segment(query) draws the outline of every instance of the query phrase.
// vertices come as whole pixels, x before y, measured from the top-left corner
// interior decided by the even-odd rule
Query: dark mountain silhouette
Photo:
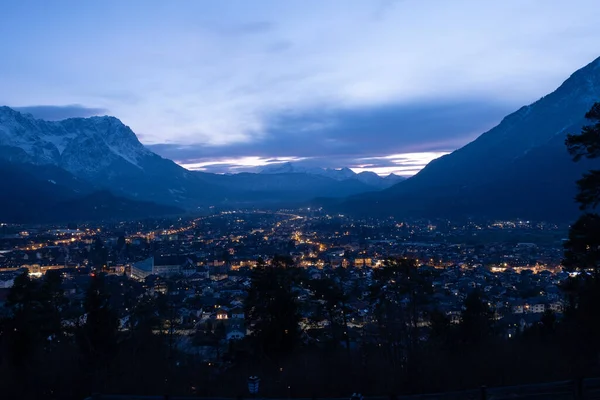
[[[345,212],[386,215],[437,217],[476,216],[496,218],[513,218],[569,220],[578,212],[574,200],[576,181],[590,166],[590,162],[573,163],[566,150],[564,143],[567,133],[577,133],[585,123],[584,116],[594,102],[600,101],[600,58],[576,72],[554,92],[504,118],[501,123],[472,142],[450,154],[433,161],[415,176],[378,193],[352,197],[335,206]]]
[[[79,179],[61,168],[52,166],[38,166],[31,164],[20,164],[0,161],[0,176],[2,176],[3,188],[0,192],[0,222],[47,222],[86,221],[104,219],[128,219],[171,214],[181,214],[183,210],[173,207],[159,205],[149,202],[136,201],[116,196],[104,191],[99,191],[97,187]]]

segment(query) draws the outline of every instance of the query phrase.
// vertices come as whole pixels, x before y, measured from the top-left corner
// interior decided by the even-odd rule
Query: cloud
[[[86,117],[101,115],[108,115],[108,109],[87,107],[77,104],[73,104],[71,105],[58,106],[54,105],[40,105],[17,107],[11,107],[19,112],[32,114],[35,118],[53,121],[57,120],[61,120],[69,118]]]
[[[369,164],[371,169],[388,167],[411,166],[411,171],[416,170],[407,160],[392,155],[397,154],[423,153],[430,160],[430,153],[442,154],[462,146],[493,126],[512,109],[508,105],[477,99],[450,99],[446,101],[425,102],[418,104],[400,104],[367,108],[331,110],[314,110],[302,113],[283,113],[268,121],[269,130],[259,140],[241,144],[236,143],[218,146],[175,144],[160,144],[147,146],[152,150],[183,165],[200,165],[204,170],[216,172],[227,172],[229,165],[252,167],[242,161],[249,158],[264,165],[269,158],[280,160],[294,158],[302,164],[323,167],[339,168],[343,167],[362,168]]]

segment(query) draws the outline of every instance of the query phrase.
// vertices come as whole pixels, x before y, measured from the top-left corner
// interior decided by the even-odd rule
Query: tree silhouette
[[[600,201],[600,170],[593,169],[583,175],[581,179],[577,181],[578,191],[576,199],[580,205],[580,209],[585,211],[570,228],[568,241],[564,245],[565,249],[563,264],[570,271],[580,272],[579,276],[572,278],[563,285],[568,296],[569,301],[567,314],[574,322],[588,342],[594,342],[594,348],[598,347],[592,339],[600,332],[600,322],[597,317],[597,311],[600,301],[600,216],[595,210]],[[600,155],[600,103],[595,103],[585,116],[592,124],[583,127],[579,134],[568,134],[566,141],[567,148],[575,162],[584,159],[597,159]]]
[[[252,332],[251,336],[263,354],[272,356],[289,353],[298,344],[300,337],[298,308],[292,290],[292,279],[285,267],[276,265],[270,266],[262,264],[253,270],[251,278],[251,284],[245,306],[247,324]]]
[[[108,261],[108,250],[105,246],[103,242],[100,238],[96,238],[92,247],[89,253],[89,259],[91,264],[93,268],[101,270],[105,267]]]
[[[116,313],[110,307],[110,297],[106,290],[105,279],[102,273],[92,277],[84,302],[84,308],[86,313],[85,321],[78,334],[78,340],[81,352],[83,356],[84,367],[92,374],[92,382],[96,390],[102,387],[103,375],[105,374],[109,364],[117,349],[117,338],[119,323]]]
[[[600,216],[594,210],[600,201],[600,170],[590,170],[577,182],[578,192],[576,198],[582,210],[586,211],[572,226],[569,233],[569,239],[565,244],[565,253],[564,266],[573,271],[592,270],[596,279],[600,260]],[[594,124],[583,126],[581,134],[568,134],[566,141],[566,146],[574,161],[578,161],[583,158],[594,159],[600,157],[600,103],[595,103],[585,117]]]
[[[600,157],[600,103],[595,103],[590,110],[585,114],[585,118],[589,120],[592,124],[583,127],[580,134],[567,134],[566,145],[569,152],[575,161],[581,160],[582,158],[593,159]],[[581,210],[594,209],[600,202],[600,170],[593,169],[583,175],[583,177],[577,182],[579,190],[576,199],[580,204]]]
[[[466,343],[478,343],[491,334],[492,328],[492,320],[493,314],[488,305],[482,298],[480,293],[478,290],[474,290],[465,298],[464,307],[461,317],[460,329],[461,339]]]

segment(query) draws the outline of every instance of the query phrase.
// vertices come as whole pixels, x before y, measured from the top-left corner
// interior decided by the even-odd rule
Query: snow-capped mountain
[[[107,117],[73,118],[60,121],[48,121],[37,119],[30,115],[20,113],[8,107],[0,107],[0,158],[14,162],[38,165],[50,165],[62,168],[77,177],[92,183],[99,188],[104,188],[128,197],[141,200],[150,200],[167,204],[190,205],[206,199],[206,187],[189,171],[168,160],[156,155],[141,144],[132,130],[115,117]]]
[[[322,176],[338,181],[353,180],[357,180],[367,185],[380,189],[389,187],[405,178],[392,174],[382,177],[372,172],[366,172],[356,173],[347,167],[338,169],[332,168],[307,167],[287,162],[285,163],[272,164],[260,169],[260,174],[304,174]]]
[[[323,176],[340,181],[352,178],[357,174],[348,168],[337,169],[331,168],[306,167],[288,162],[280,163],[268,165],[259,170],[261,174],[286,174],[293,173],[297,174],[301,173],[306,174]]]
[[[49,164],[59,166],[76,175],[93,178],[98,174],[116,164],[120,164],[119,167],[142,168],[142,162],[155,155],[145,148],[130,129],[114,117],[73,118],[60,121],[44,121],[27,114],[22,114],[8,107],[0,107],[0,148],[3,154],[9,155],[12,160],[42,165]]]

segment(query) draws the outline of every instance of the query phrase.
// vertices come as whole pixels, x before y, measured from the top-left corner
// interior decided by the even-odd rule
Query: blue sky
[[[220,172],[246,170],[266,163],[290,160],[312,165],[413,174],[432,158],[458,148],[500,121],[504,115],[549,93],[577,69],[600,56],[600,4],[596,1],[507,0],[503,1],[455,0],[202,1],[24,1],[4,3],[0,21],[0,55],[0,103],[28,111],[39,117],[49,119],[108,114],[116,116],[132,128],[149,148],[188,167]]]

